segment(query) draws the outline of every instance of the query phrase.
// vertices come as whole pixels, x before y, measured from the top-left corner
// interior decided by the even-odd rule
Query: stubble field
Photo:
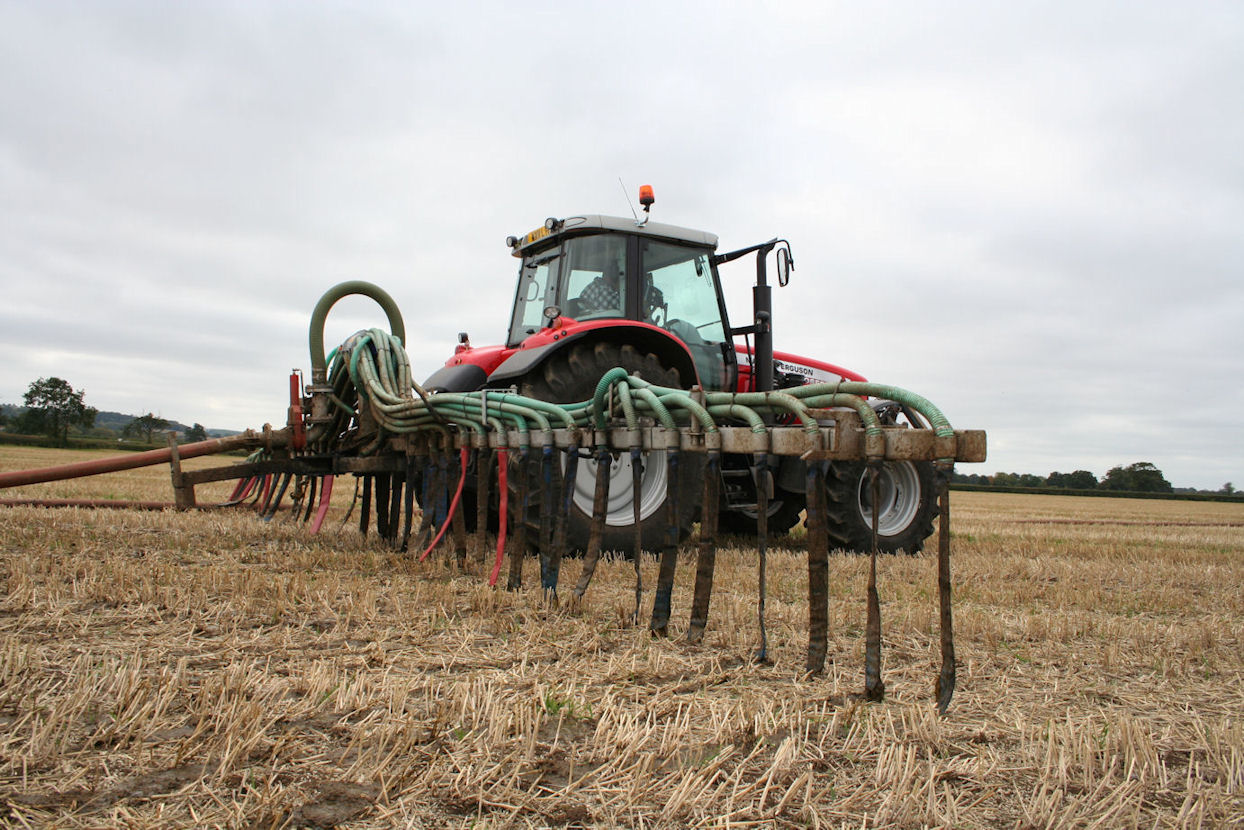
[[[930,701],[937,660],[936,561],[932,555],[884,558],[879,568],[887,700],[875,705],[854,699],[863,684],[866,557],[831,556],[830,665],[824,677],[802,678],[807,618],[805,557],[799,541],[770,555],[767,613],[771,665],[748,661],[757,640],[755,550],[742,538],[720,552],[707,634],[699,646],[684,643],[695,553],[687,547],[679,564],[672,639],[657,639],[630,623],[634,574],[628,561],[603,561],[581,609],[550,608],[534,587],[534,561],[519,593],[488,589],[479,563],[463,572],[438,552],[422,565],[341,524],[351,493],[343,480],[324,532],[314,537],[283,513],[267,525],[248,510],[185,513],[0,507],[0,824],[18,827],[608,827],[1220,827],[1244,823],[1244,505],[954,493],[952,557],[959,681],[949,713],[939,718]],[[0,491],[0,497],[171,499],[167,468]],[[59,463],[95,454],[0,447],[0,471]],[[656,563],[644,560],[646,615]],[[200,501],[223,500],[228,484],[200,492]],[[563,585],[573,584],[579,562],[563,568]]]

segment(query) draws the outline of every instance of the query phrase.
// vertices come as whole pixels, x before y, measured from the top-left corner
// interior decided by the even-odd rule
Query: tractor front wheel
[[[933,532],[933,521],[937,508],[934,490],[934,469],[930,462],[893,461],[884,462],[879,472],[880,495],[878,521],[878,550],[884,553],[904,552],[914,554],[920,551],[926,538]],[[826,481],[830,542],[832,547],[867,553],[872,548],[873,495],[870,470],[864,462],[830,463]]]

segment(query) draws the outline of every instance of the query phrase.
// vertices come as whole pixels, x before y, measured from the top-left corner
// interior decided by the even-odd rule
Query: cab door
[[[733,390],[737,371],[734,350],[728,335],[729,326],[709,250],[646,237],[637,237],[640,268],[634,286],[634,319],[661,327],[684,343],[694,359],[698,373],[705,388],[713,390]]]

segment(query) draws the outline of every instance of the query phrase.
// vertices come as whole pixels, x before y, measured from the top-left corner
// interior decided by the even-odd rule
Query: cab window
[[[725,367],[722,345],[727,339],[708,251],[654,240],[642,240],[642,274],[644,297],[641,307],[641,318],[666,329],[689,347],[702,381],[708,388],[720,389],[726,386]]]

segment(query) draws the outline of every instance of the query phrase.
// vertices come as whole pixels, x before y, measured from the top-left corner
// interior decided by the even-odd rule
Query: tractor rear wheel
[[[574,344],[553,356],[519,383],[520,395],[556,403],[572,403],[591,399],[604,372],[619,366],[653,384],[670,387],[683,386],[677,370],[665,366],[656,355],[642,353],[633,346],[607,343]],[[678,533],[680,541],[689,534],[699,502],[698,485],[702,482],[703,456],[697,453],[682,453],[677,482],[669,482],[666,452],[651,451],[644,453],[641,483],[641,519],[643,548],[654,551],[661,549],[667,526],[667,498],[670,486],[677,486],[679,495]],[[629,453],[615,453],[610,469],[610,485],[601,550],[630,552],[634,546],[633,481]],[[596,481],[596,461],[586,457],[579,462],[567,529],[568,546],[574,551],[587,549]],[[539,498],[532,498],[527,519],[530,528],[539,528]]]

